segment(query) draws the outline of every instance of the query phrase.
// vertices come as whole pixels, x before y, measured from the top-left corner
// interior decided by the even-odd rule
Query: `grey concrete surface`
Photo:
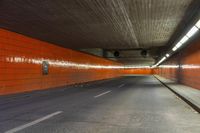
[[[174,91],[183,97],[187,100],[191,102],[193,104],[199,108],[200,108],[200,90],[194,88],[181,84],[176,83],[176,82],[169,79],[167,79],[158,75],[155,75],[156,77],[157,78],[162,82],[169,87]]]
[[[55,112],[62,111],[61,113],[32,125],[18,131],[18,133],[200,133],[200,115],[191,109],[186,103],[179,99],[156,79],[152,76],[130,76],[128,77],[122,77],[98,83],[94,83],[82,86],[63,88],[56,90],[41,91],[17,95],[7,96],[0,97],[0,132],[3,133],[9,131],[6,133],[13,133],[12,129],[24,127],[24,125],[36,122],[40,120],[46,116]]]

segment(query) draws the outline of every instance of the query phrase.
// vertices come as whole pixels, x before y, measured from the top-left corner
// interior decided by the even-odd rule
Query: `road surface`
[[[185,103],[164,86],[156,79],[152,76],[128,76],[87,84],[61,88],[54,90],[37,91],[29,93],[14,95],[0,97],[0,133],[76,133],[200,133],[200,115],[190,108],[190,106]]]

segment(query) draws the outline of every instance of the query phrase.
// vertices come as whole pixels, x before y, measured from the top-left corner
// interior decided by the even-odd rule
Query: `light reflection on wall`
[[[179,65],[160,65],[159,68],[179,68]]]
[[[185,64],[187,65],[181,65],[180,68],[185,69],[200,69],[200,65],[188,64],[189,65]],[[179,68],[179,65],[160,65],[159,68]]]
[[[181,68],[186,69],[200,69],[200,65],[188,64],[190,65],[185,64],[187,65],[181,65]]]
[[[49,64],[55,67],[69,67],[69,68],[71,67],[81,69],[89,69],[93,68],[98,69],[103,69],[120,68],[124,68],[121,66],[108,66],[93,64],[89,64],[85,63],[87,64],[78,63],[70,61],[58,60],[54,60],[42,58],[33,58],[17,57],[6,57],[6,61],[12,63],[24,63],[39,64],[37,65],[42,64],[43,61],[48,61]]]
[[[120,66],[118,65],[114,66],[106,65],[90,64],[84,63],[86,64],[69,61],[59,60],[54,60],[42,58],[34,58],[18,57],[6,57],[6,62],[15,63],[23,63],[38,64],[38,65],[42,64],[43,61],[48,61],[49,64],[55,67],[65,67],[69,68],[86,69],[140,69],[144,68],[151,69],[150,66]]]

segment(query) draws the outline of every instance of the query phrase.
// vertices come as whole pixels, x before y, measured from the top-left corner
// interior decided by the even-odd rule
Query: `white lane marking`
[[[24,129],[31,126],[39,123],[50,118],[54,116],[62,113],[64,111],[58,111],[56,112],[55,112],[46,116],[43,117],[31,122],[17,127],[9,130],[4,133],[14,133]]]
[[[107,91],[105,92],[104,92],[98,95],[94,96],[94,98],[96,98],[106,94],[111,92],[112,91]]]
[[[122,84],[117,88],[120,88],[124,86],[126,84]]]

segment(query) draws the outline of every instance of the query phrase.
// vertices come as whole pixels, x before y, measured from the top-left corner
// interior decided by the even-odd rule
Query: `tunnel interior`
[[[141,132],[156,133],[154,132],[187,133],[200,133],[200,77],[200,0],[56,0],[39,0],[35,1],[27,0],[2,0],[0,4],[0,113],[0,132],[8,133],[43,132],[54,133],[52,132],[88,133],[101,132],[106,133]]]

